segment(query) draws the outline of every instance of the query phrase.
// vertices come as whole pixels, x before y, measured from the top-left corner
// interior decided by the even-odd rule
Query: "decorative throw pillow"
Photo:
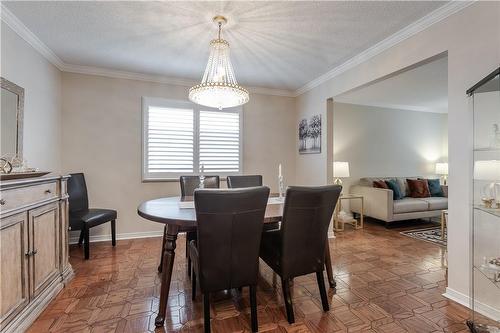
[[[373,187],[377,188],[388,189],[388,187],[384,180],[379,180],[377,181],[373,181]]]
[[[430,196],[435,197],[443,197],[444,195],[439,179],[427,179],[428,186],[429,188]]]
[[[404,198],[410,195],[410,193],[408,185],[405,178],[400,178],[399,176],[396,180],[400,188],[401,192]]]
[[[389,189],[391,189],[393,192],[393,200],[399,200],[404,198],[404,197],[403,193],[402,193],[399,185],[396,180],[392,179],[388,180],[385,181],[385,182]]]
[[[423,198],[430,197],[430,193],[428,183],[426,180],[421,180],[407,179],[407,182],[410,189],[410,197],[417,198]]]

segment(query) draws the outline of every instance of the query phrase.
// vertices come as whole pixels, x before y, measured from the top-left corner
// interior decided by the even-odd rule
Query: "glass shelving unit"
[[[473,212],[471,230],[471,264],[471,319],[467,323],[472,333],[500,333],[500,173],[500,81],[499,76],[500,68],[497,69],[467,91],[473,113],[474,140],[473,153],[474,166],[473,187]]]

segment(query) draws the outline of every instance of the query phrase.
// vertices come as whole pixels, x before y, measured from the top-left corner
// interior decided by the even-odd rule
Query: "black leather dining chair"
[[[259,265],[259,252],[263,223],[270,188],[264,186],[243,189],[213,190],[199,189],[194,192],[197,224],[197,240],[192,240],[189,245],[189,254],[193,263],[192,282],[192,299],[196,298],[196,281],[198,277],[203,299],[205,333],[210,331],[210,308],[209,295],[213,292],[249,286],[250,290],[251,316],[251,325],[253,333],[258,330],[256,295]]]
[[[227,187],[230,188],[245,188],[249,187],[262,186],[263,184],[263,179],[261,175],[238,175],[234,176],[227,176],[226,180],[227,182]]]
[[[194,195],[194,191],[200,186],[200,180],[199,176],[180,176],[179,183],[180,181],[181,197],[192,196]],[[220,180],[219,176],[205,176],[204,183],[204,188],[220,188]],[[187,270],[190,275],[191,267],[191,261],[188,254],[188,245],[191,240],[196,239],[196,232],[186,232],[186,256],[188,259],[188,265]],[[166,240],[166,233],[167,229],[165,225],[163,236],[162,247],[160,259],[160,263],[158,267],[158,271],[162,272],[164,248]]]
[[[316,273],[323,308],[324,312],[329,310],[329,306],[325,287],[323,274],[325,258],[325,249],[329,224],[342,188],[338,185],[309,187],[292,186],[287,189],[284,206],[282,224],[279,230],[263,232],[260,252],[260,256],[281,278],[283,292],[288,323],[294,323],[294,315],[290,289],[290,280],[295,277],[312,273]]]
[[[236,175],[234,176],[227,176],[226,181],[227,179],[227,188],[243,188],[259,186],[263,186],[263,179],[262,175]],[[272,223],[268,223],[264,224],[263,228],[265,231],[270,230],[278,229],[280,226],[280,222],[274,222]]]
[[[89,234],[91,228],[107,222],[111,222],[112,245],[116,246],[116,226],[117,210],[105,209],[89,208],[88,196],[84,173],[75,173],[68,179],[69,211],[69,224],[71,230],[81,230],[78,244],[81,245],[83,240],[84,246],[84,253],[85,259],[89,259],[90,252],[89,249]]]

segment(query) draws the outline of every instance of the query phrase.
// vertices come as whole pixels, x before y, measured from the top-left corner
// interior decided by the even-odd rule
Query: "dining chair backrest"
[[[200,184],[200,176],[180,176],[180,180],[181,194],[182,197],[189,196],[193,196],[195,189],[199,188]],[[220,188],[220,183],[219,176],[205,176],[204,183],[204,188]]]
[[[199,253],[199,276],[200,286],[203,292],[210,292],[257,284],[259,251],[264,217],[270,188],[262,186],[253,188],[216,190],[204,189],[197,189],[194,193],[198,235],[197,246]]]
[[[68,179],[67,188],[69,199],[69,213],[77,212],[81,211],[88,210],[89,206],[87,189],[86,184],[85,178],[83,173],[74,173],[69,175],[72,176]]]
[[[310,187],[294,186],[288,187],[285,199],[282,223],[280,232],[282,232],[281,267],[284,278],[298,276],[315,272],[322,271],[325,257],[325,244],[327,240],[328,228],[337,202],[341,192],[342,187],[338,185]]]
[[[263,185],[263,180],[261,175],[239,175],[237,176],[227,176],[227,187],[230,188],[243,188],[261,186]]]

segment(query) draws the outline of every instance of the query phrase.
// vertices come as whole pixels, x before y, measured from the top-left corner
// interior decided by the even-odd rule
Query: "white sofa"
[[[357,185],[351,186],[350,193],[364,196],[364,215],[390,223],[396,221],[433,217],[440,216],[442,210],[448,209],[448,191],[447,186],[442,186],[444,197],[413,198],[408,196],[409,192],[407,186],[406,178],[415,179],[418,177],[386,177],[382,178],[362,178]],[[398,200],[393,200],[393,191],[389,189],[373,188],[373,181],[378,180],[386,180],[389,179],[397,179],[399,184],[406,184],[405,192],[406,196],[402,199]],[[350,204],[350,209],[354,212],[359,213],[362,209],[359,200],[352,200]]]

